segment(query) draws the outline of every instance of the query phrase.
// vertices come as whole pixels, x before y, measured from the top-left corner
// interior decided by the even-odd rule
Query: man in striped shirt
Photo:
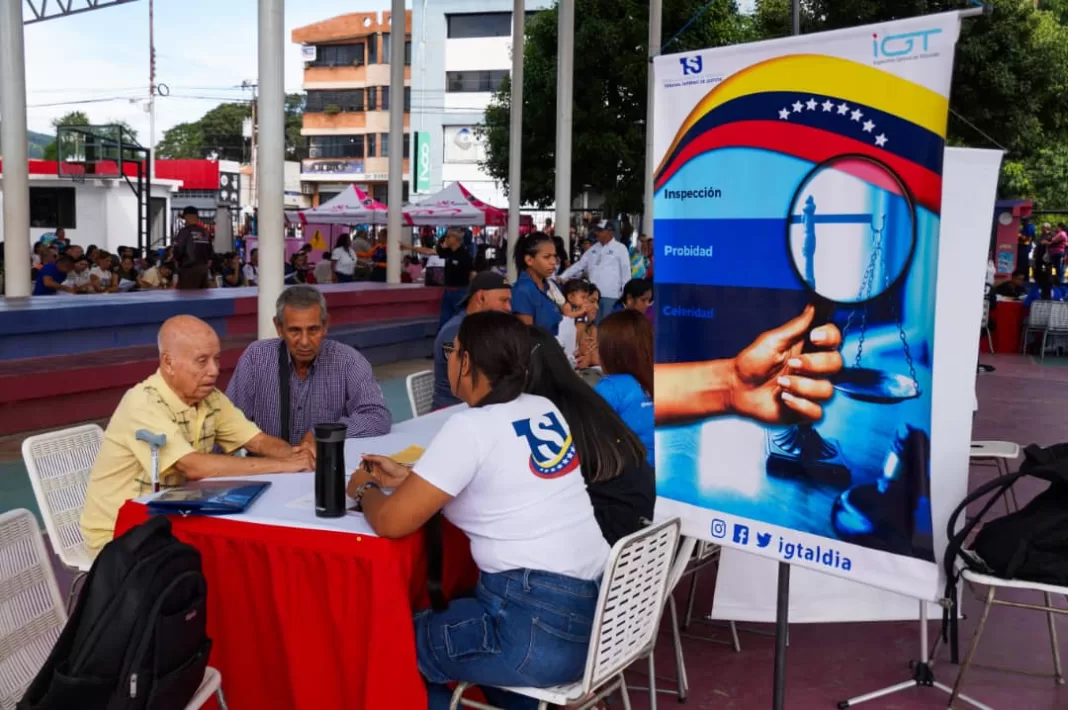
[[[381,390],[366,359],[350,346],[327,338],[328,317],[325,299],[314,286],[296,285],[285,289],[276,302],[275,324],[280,338],[256,341],[246,349],[238,363],[226,392],[227,398],[264,432],[296,444],[304,441],[314,444],[314,425],[324,423],[340,423],[346,425],[348,438],[380,436],[390,431],[392,420]],[[288,431],[282,432],[280,356],[285,357],[289,392]]]

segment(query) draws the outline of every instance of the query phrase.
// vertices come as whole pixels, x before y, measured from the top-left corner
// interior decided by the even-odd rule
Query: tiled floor
[[[916,623],[890,623],[793,625],[788,656],[786,709],[791,710],[830,709],[843,699],[909,679],[908,662],[918,656],[918,628]],[[1062,408],[1068,399],[1068,361],[1048,359],[1043,366],[1029,358],[1013,356],[984,356],[983,361],[997,366],[996,372],[979,376],[980,410],[975,420],[974,437],[1047,445],[1068,439],[1068,421]],[[696,710],[764,710],[772,705],[773,638],[765,635],[741,633],[742,652],[736,653],[728,646],[687,638],[683,643],[691,688],[687,706]],[[1033,672],[1049,672],[1052,668],[1049,639],[1044,617],[1034,612],[1003,608],[993,610],[977,660],[980,664],[1007,665]],[[1054,686],[1054,680],[976,668],[966,683],[965,692],[997,710],[1065,710],[1068,706],[1068,690]],[[0,510],[14,507],[29,493],[21,466],[9,462],[18,456],[18,442],[0,442]],[[414,361],[375,369],[396,420],[410,417],[404,386],[406,374],[431,367],[429,361]],[[946,707],[947,696],[934,689],[913,689],[859,706],[876,710],[922,710]],[[971,639],[980,606],[966,593],[961,634],[962,653]],[[675,662],[667,633],[662,634],[657,653],[659,673],[673,675]],[[714,577],[710,573],[702,577],[696,610],[710,609]],[[957,671],[941,652],[935,670],[938,680],[951,685]],[[1068,618],[1057,620],[1062,652],[1068,657]],[[631,693],[635,710],[649,708],[648,695],[637,690]],[[972,485],[990,475],[990,469],[973,469]],[[660,696],[660,707],[675,706],[675,698]],[[632,685],[641,681],[639,674],[631,673]],[[931,623],[931,639],[937,632],[937,624]],[[716,630],[693,628],[705,634]],[[1025,486],[1020,500],[1029,497]]]

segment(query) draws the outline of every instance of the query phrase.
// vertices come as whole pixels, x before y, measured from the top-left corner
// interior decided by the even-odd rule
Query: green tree
[[[575,81],[572,148],[572,191],[574,196],[586,189],[604,195],[609,207],[619,210],[641,210],[644,185],[644,129],[648,64],[648,0],[576,0]],[[554,202],[556,111],[557,8],[540,11],[528,20],[526,28],[523,123],[523,180],[520,193],[524,203],[545,206]],[[667,50],[672,52],[737,43],[751,37],[751,24],[739,13],[735,0],[718,0]],[[483,166],[493,178],[507,185],[511,86],[506,80],[487,109],[482,132],[487,142],[487,158]],[[703,0],[669,0],[663,4],[664,38],[670,37],[707,3]]]
[[[52,127],[58,130],[60,127],[71,126],[86,126],[90,125],[90,119],[84,112],[78,111],[72,111],[52,121]],[[57,161],[59,157],[59,149],[57,139],[53,139],[51,143],[44,148],[43,159],[53,161]]]
[[[251,105],[246,103],[225,103],[213,108],[196,121],[178,124],[165,132],[157,148],[157,154],[162,158],[185,159],[200,159],[214,155],[223,160],[246,161],[250,159],[250,145],[243,132],[244,122],[251,117]],[[305,139],[300,135],[306,98],[304,94],[289,94],[285,101],[286,155],[287,159],[300,159],[306,155]]]

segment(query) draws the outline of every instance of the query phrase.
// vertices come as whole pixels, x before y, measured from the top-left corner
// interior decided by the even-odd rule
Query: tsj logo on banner
[[[955,13],[656,59],[655,201],[657,342],[655,392],[659,513],[682,516],[685,534],[907,594],[935,598],[937,579],[932,532],[932,506],[953,506],[932,493],[930,459],[932,358],[943,155],[958,17]]]

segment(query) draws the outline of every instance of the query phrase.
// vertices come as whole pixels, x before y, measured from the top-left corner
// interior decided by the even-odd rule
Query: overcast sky
[[[25,28],[29,130],[53,134],[52,119],[76,109],[85,112],[94,124],[123,119],[136,129],[143,144],[148,142],[148,117],[145,110],[149,81],[148,1],[142,1],[30,25]],[[220,102],[250,97],[237,88],[243,80],[257,80],[257,4],[255,0],[155,0],[155,34],[158,81],[169,86],[172,97],[157,99],[157,141],[174,124],[195,120]],[[300,91],[302,68],[299,46],[290,43],[290,30],[341,14],[389,9],[389,0],[288,0],[286,7],[286,91]]]

